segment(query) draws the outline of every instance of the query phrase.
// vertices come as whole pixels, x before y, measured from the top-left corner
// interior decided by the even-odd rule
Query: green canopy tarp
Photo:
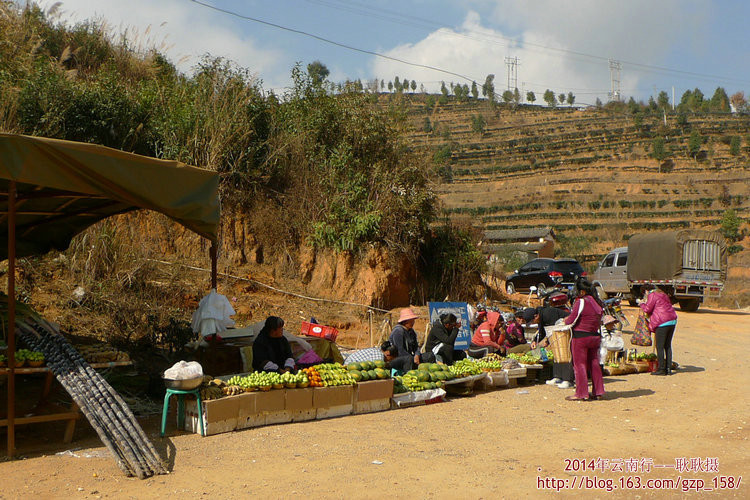
[[[8,187],[13,179],[17,184],[16,221],[16,251],[18,257],[45,253],[51,249],[65,250],[74,236],[101,219],[138,209],[148,209],[162,213],[194,232],[213,241],[217,239],[219,219],[218,173],[185,165],[179,162],[155,159],[92,144],[0,133],[0,258],[7,258],[8,218]]]

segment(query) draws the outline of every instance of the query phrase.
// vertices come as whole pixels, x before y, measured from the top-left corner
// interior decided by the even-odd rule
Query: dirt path
[[[720,497],[748,498],[747,456],[750,433],[750,371],[745,351],[750,339],[750,313],[706,310],[690,314],[680,313],[675,342],[675,358],[684,368],[671,377],[655,377],[644,374],[605,378],[608,401],[584,403],[566,402],[563,397],[571,392],[544,385],[490,392],[435,405],[320,421],[266,427],[203,438],[186,434],[159,439],[155,421],[146,422],[147,430],[173,466],[172,474],[143,481],[123,477],[110,457],[34,456],[0,464],[3,477],[0,498],[162,498],[183,494],[188,498],[306,497],[375,498],[379,497],[498,498],[540,497],[549,493],[537,489],[538,477],[563,479],[588,478],[612,479],[617,487],[621,481],[675,478],[703,480],[708,488],[715,476],[743,476],[740,489],[720,491]],[[718,472],[676,471],[673,467],[628,473],[626,467],[630,458],[652,460],[654,465],[673,465],[679,458],[717,461]],[[644,489],[636,492],[619,489],[612,492],[576,490],[560,492],[565,496],[636,498],[701,496],[705,493]],[[596,459],[623,460],[623,472],[565,471],[565,459]],[[104,450],[94,438],[82,438],[75,445],[92,447],[75,452],[102,455]],[[682,482],[681,488],[697,484]]]

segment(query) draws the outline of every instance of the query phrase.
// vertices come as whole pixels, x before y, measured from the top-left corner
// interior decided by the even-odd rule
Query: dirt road
[[[186,434],[159,439],[155,420],[144,425],[171,465],[172,474],[143,481],[124,477],[90,433],[73,443],[94,458],[53,455],[59,446],[47,455],[29,453],[25,459],[0,464],[3,476],[1,498],[164,498],[184,494],[185,498],[310,497],[377,498],[381,497],[510,498],[547,496],[550,492],[537,489],[548,478],[582,481],[611,480],[616,491],[578,489],[559,492],[564,496],[635,498],[702,496],[707,492],[682,491],[704,483],[706,488],[724,484],[740,483],[739,489],[718,491],[719,498],[747,498],[750,425],[750,370],[746,353],[750,338],[750,313],[703,310],[697,313],[680,313],[674,346],[676,359],[683,368],[668,378],[640,374],[606,378],[607,400],[595,402],[567,402],[563,397],[573,392],[543,385],[488,392],[439,404],[374,414],[260,428],[203,438]],[[567,458],[573,468],[596,458],[609,459],[609,465],[596,464],[605,470],[565,471]],[[646,480],[674,479],[681,477],[679,488],[668,490]],[[681,459],[694,466],[714,468],[717,472],[674,469]],[[652,489],[624,490],[621,486],[636,486],[638,481]],[[610,470],[619,462],[623,472]]]

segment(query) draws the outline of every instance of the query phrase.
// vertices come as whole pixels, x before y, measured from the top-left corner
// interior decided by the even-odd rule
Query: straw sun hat
[[[411,308],[405,308],[401,310],[399,318],[398,323],[402,323],[406,321],[418,318],[419,316],[413,312]]]

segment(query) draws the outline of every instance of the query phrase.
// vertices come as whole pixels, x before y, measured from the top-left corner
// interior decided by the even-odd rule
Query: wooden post
[[[8,375],[7,430],[7,456],[12,458],[15,454],[15,369],[15,256],[16,190],[16,182],[11,180],[9,184],[8,197],[8,319],[8,343],[8,363],[9,371]]]
[[[217,289],[217,252],[216,243],[212,241],[210,249],[211,271],[211,289]]]
[[[370,347],[374,347],[373,330],[373,311],[372,309],[368,309],[369,323],[370,343]]]

